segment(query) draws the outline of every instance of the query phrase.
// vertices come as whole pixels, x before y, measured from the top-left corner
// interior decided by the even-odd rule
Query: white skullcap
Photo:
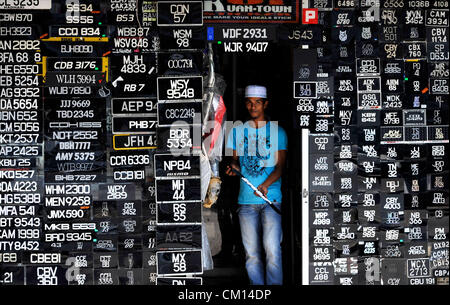
[[[246,87],[245,92],[245,97],[252,97],[267,98],[267,91],[266,87],[262,86],[254,85],[250,85]]]

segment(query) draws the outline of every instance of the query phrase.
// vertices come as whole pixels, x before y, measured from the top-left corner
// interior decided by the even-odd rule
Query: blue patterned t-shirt
[[[248,121],[245,123],[234,127],[228,135],[227,142],[227,148],[236,150],[239,159],[242,174],[256,187],[263,183],[275,168],[276,162],[275,155],[278,150],[287,150],[287,137],[284,129],[274,122],[268,122],[263,126],[257,129],[251,126]],[[263,199],[255,195],[253,190],[241,179],[240,184],[240,190],[238,200],[239,204],[262,204],[266,202]],[[281,186],[281,177],[269,187],[267,196],[270,201],[280,203],[282,199]]]

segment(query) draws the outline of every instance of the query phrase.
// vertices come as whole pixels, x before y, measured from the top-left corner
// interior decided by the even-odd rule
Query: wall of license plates
[[[305,51],[298,50],[294,73],[294,97],[296,101],[298,126],[310,128],[309,143],[309,212],[309,284],[362,285],[423,285],[448,284],[449,223],[448,146],[449,49],[448,38],[449,10],[447,1],[388,0],[384,1],[329,1],[309,0],[310,8],[317,9],[318,25],[298,31],[299,40],[316,30],[323,40],[312,46],[315,63],[313,68],[304,61]],[[318,73],[311,77],[312,68]],[[310,16],[314,16],[314,10],[310,10]]]
[[[194,154],[199,148],[200,133],[194,134],[201,121],[203,90],[203,41],[198,39],[202,24],[202,2],[196,1],[187,5],[130,0],[103,1],[99,0],[59,1],[43,0],[23,1],[7,0],[0,3],[0,284],[39,285],[81,285],[200,284],[202,279],[194,275],[202,273],[200,179],[199,155]],[[168,154],[169,149],[180,152],[179,157]],[[184,118],[184,126],[175,124]]]
[[[448,240],[449,202],[448,192],[449,2],[442,0],[274,0],[160,1],[134,0],[0,0],[0,284],[33,285],[83,285],[202,284],[202,233],[200,172],[201,118],[206,72],[203,67],[206,42],[216,43],[224,53],[263,53],[274,43],[287,45],[293,52],[293,107],[296,129],[309,129],[307,150],[309,175],[306,184],[307,212],[309,243],[307,284],[448,284]]]

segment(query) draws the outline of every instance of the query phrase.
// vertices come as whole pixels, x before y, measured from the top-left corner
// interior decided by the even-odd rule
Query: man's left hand
[[[268,187],[263,184],[259,185],[257,188],[263,195],[267,197],[268,191]],[[260,197],[255,191],[254,193],[255,195]]]

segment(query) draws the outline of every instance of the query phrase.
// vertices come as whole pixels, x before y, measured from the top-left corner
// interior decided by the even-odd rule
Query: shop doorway
[[[271,43],[267,53],[224,53],[224,48],[217,44],[213,46],[215,71],[223,77],[226,83],[226,89],[223,97],[227,110],[227,120],[234,121],[240,120],[244,122],[249,119],[244,102],[244,92],[247,85],[257,84],[266,86],[268,90],[269,106],[266,112],[270,120],[275,121],[286,131],[288,138],[288,157],[285,170],[282,179],[282,190],[283,194],[282,213],[283,239],[282,245],[284,284],[296,284],[301,282],[301,236],[300,232],[301,224],[301,197],[301,166],[300,131],[294,129],[294,122],[292,92],[292,74],[293,60],[291,47],[275,43]],[[239,179],[235,177],[229,177],[225,175],[225,168],[230,162],[230,157],[224,157],[220,165],[220,170],[222,182],[221,192],[218,201],[212,208],[216,210],[221,233],[221,250],[219,254],[213,257],[215,266],[214,270],[206,271],[203,276],[205,285],[248,284],[247,274],[245,268],[245,255],[242,244],[238,217],[236,211],[238,206],[237,201],[239,186]]]

